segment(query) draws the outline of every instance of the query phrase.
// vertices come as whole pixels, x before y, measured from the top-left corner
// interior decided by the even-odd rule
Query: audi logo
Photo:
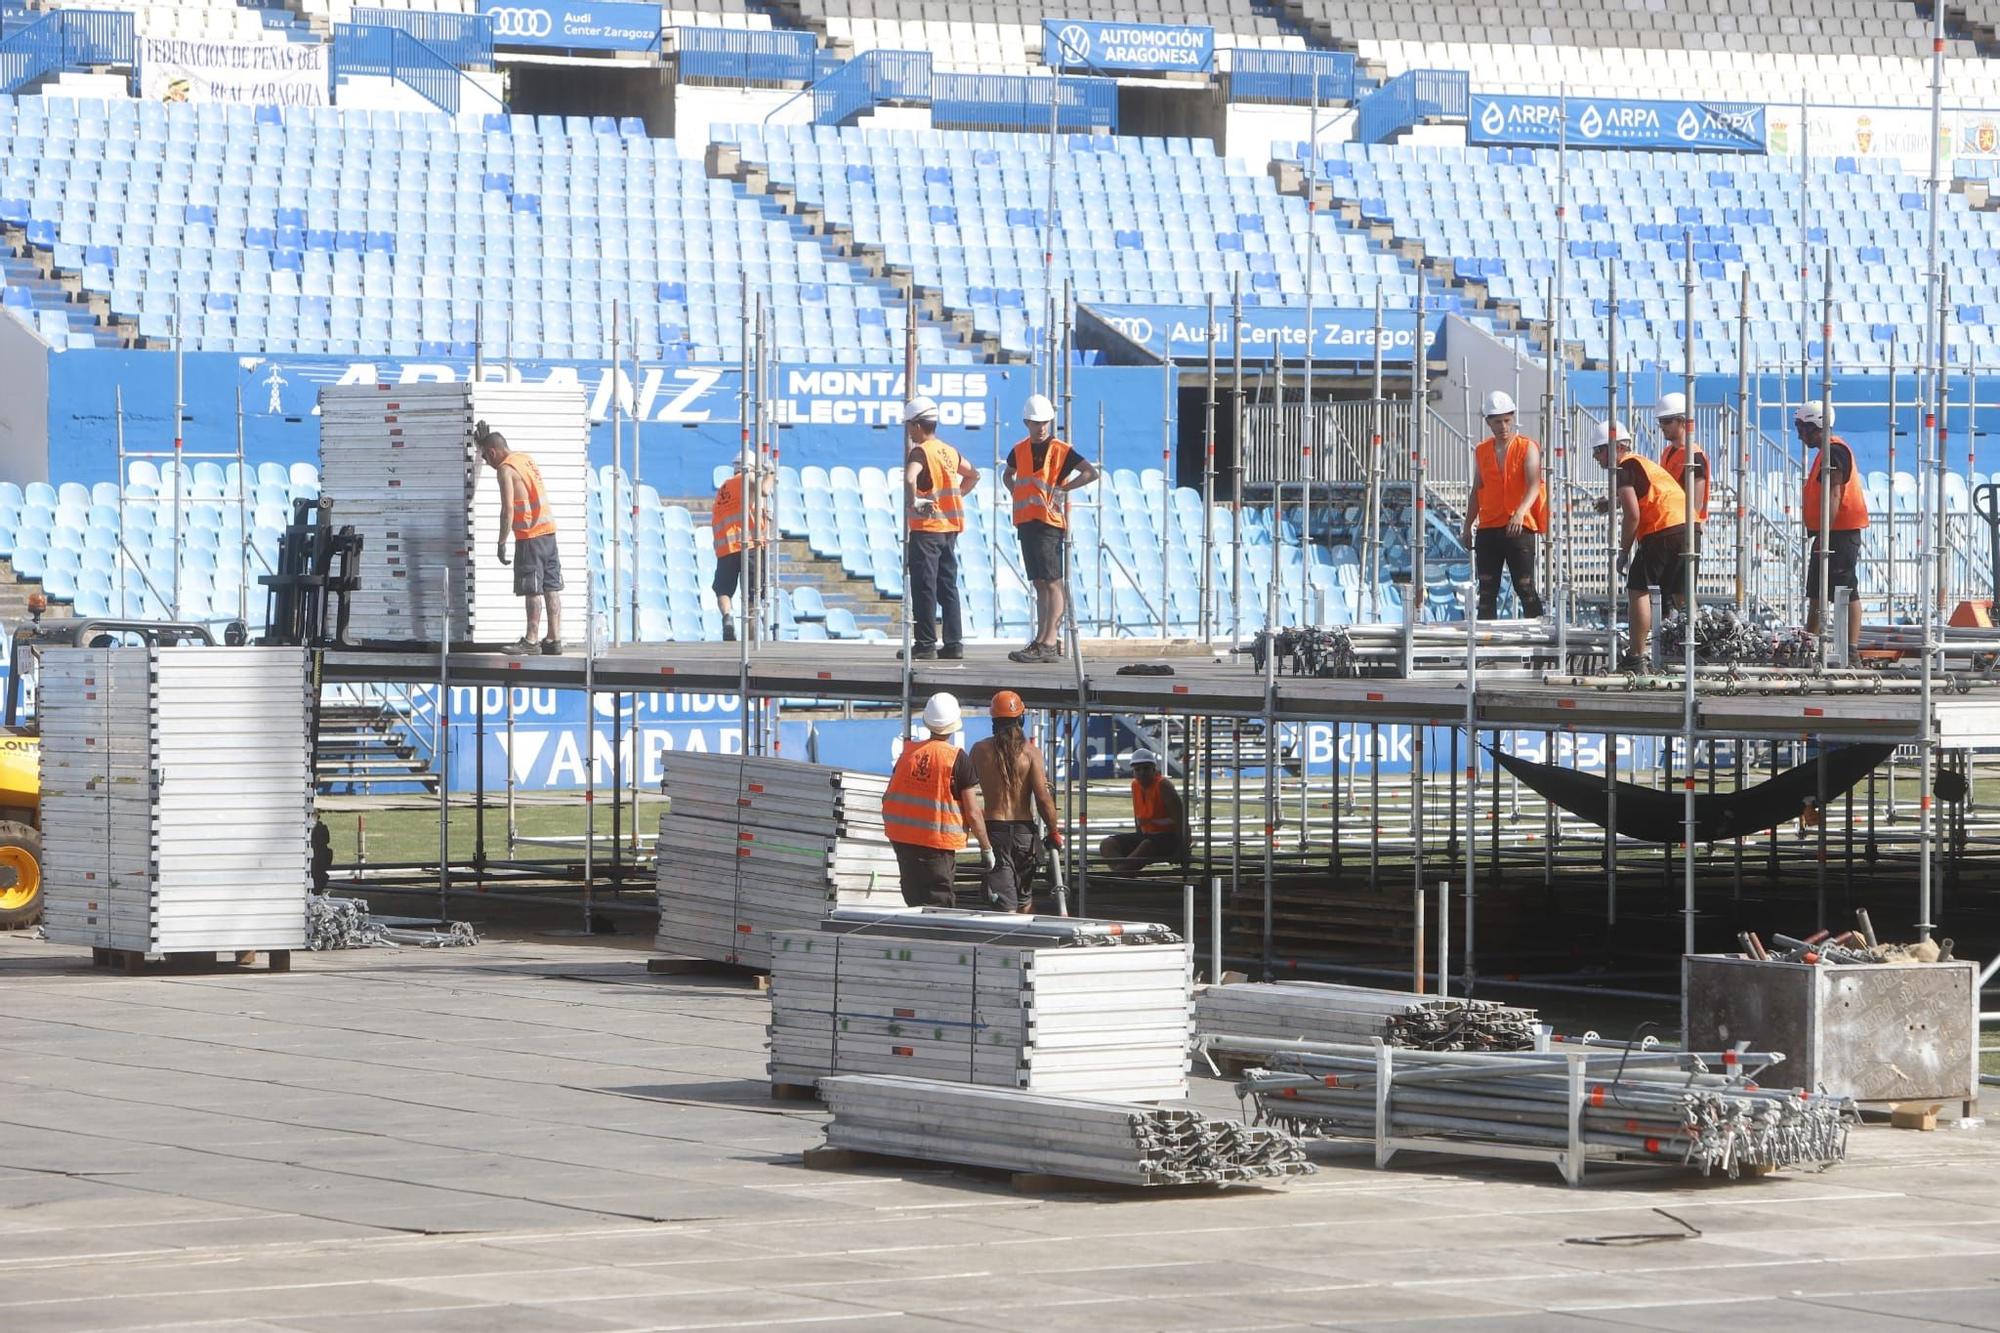
[[[549,11],[536,8],[499,7],[486,10],[486,14],[493,21],[495,38],[542,38],[550,36],[553,30],[553,16]]]
[[[1139,316],[1113,316],[1104,320],[1113,329],[1134,342],[1144,345],[1149,344],[1154,339],[1155,327],[1149,319]]]

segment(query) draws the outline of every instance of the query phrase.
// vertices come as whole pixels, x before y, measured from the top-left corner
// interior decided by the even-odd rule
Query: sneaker
[[[541,655],[560,656],[563,651],[563,646],[560,640],[551,638],[542,640],[539,646]]]
[[[964,656],[964,650],[962,645],[950,645],[941,649],[937,655],[941,660],[962,660]]]
[[[918,646],[913,648],[910,653],[910,660],[917,661],[935,660],[939,652],[933,647]],[[900,649],[897,654],[897,660],[903,660],[904,654]]]
[[[1009,654],[1009,660],[1025,664],[1046,664],[1061,661],[1061,654],[1058,649],[1045,645],[1037,644],[1025,649]]]
[[[529,656],[538,654],[540,650],[539,644],[534,640],[524,637],[501,649],[503,653],[515,656]]]
[[[722,624],[722,641],[727,642],[737,641],[737,634],[733,619],[724,618]]]
[[[1654,669],[1649,655],[1636,652],[1627,652],[1619,659],[1618,671],[1622,673],[1637,674],[1650,674]]]

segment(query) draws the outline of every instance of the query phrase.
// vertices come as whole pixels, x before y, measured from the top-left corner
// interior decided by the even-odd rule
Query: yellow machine
[[[32,670],[40,649],[52,646],[81,646],[214,644],[214,637],[204,625],[90,619],[43,622],[38,617],[15,629],[7,683],[4,727],[0,727],[0,930],[33,926],[42,914],[39,737],[37,726],[21,722],[20,700],[24,673]],[[39,611],[32,597],[31,610]]]

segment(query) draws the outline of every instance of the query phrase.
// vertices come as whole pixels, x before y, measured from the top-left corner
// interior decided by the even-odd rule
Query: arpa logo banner
[[[1045,19],[1043,60],[1050,68],[1149,73],[1200,73],[1209,70],[1214,56],[1214,30],[1207,26],[1119,23]]]
[[[659,5],[617,0],[480,0],[478,12],[492,20],[497,44],[561,49],[645,52],[659,49],[663,14]]]
[[[1469,101],[1468,142],[1475,145],[1542,147],[1570,146],[1755,153],[1767,152],[1765,109],[1760,105],[1654,100],[1499,96],[1476,94]]]

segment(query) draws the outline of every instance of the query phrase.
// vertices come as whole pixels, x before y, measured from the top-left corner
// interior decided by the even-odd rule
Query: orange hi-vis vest
[[[1670,443],[1663,447],[1659,463],[1681,487],[1684,495],[1692,499],[1693,492],[1686,475],[1689,458],[1699,459],[1706,463],[1705,453],[1698,444],[1691,442],[1687,449]],[[1705,499],[1696,512],[1696,523],[1705,525],[1708,515],[1708,507]]]
[[[964,507],[959,485],[960,454],[949,445],[934,439],[916,447],[923,453],[932,486],[930,490],[916,492],[933,500],[936,509],[928,515],[911,512],[909,529],[914,532],[959,533],[964,529]]]
[[[1034,468],[1032,441],[1024,439],[1016,445],[1010,460],[1015,476],[1012,488],[1012,513],[1015,526],[1037,521],[1058,528],[1067,528],[1067,494],[1060,487],[1059,481],[1072,449],[1066,442],[1053,438],[1047,444],[1041,469]]]
[[[1837,504],[1832,515],[1831,531],[1865,530],[1869,525],[1869,514],[1864,488],[1852,465],[1853,452],[1849,449],[1850,469],[1848,478],[1840,490]],[[1815,455],[1803,487],[1803,519],[1808,530],[1816,533],[1819,529],[1822,499],[1821,490],[1821,475],[1826,451],[1823,447]],[[1833,436],[1830,443],[1847,449],[1846,441]]]
[[[1165,778],[1161,777],[1154,780],[1149,787],[1135,778],[1131,784],[1134,813],[1140,832],[1150,835],[1172,834],[1179,831],[1178,821],[1168,815],[1164,795]]]
[[[729,477],[718,489],[712,513],[712,526],[714,553],[720,558],[741,552],[746,544],[744,524],[743,483],[742,474]]]
[[[1495,440],[1490,436],[1477,447],[1477,464],[1481,481],[1477,522],[1480,528],[1505,529],[1526,494],[1526,459],[1535,442],[1518,432],[1511,441],[1504,470],[1501,465]],[[1538,484],[1537,493],[1524,522],[1524,530],[1532,532],[1546,531],[1548,524],[1546,488]]]
[[[514,478],[511,523],[513,534],[518,541],[554,534],[556,526],[547,506],[542,476],[535,461],[524,453],[510,452],[498,465],[512,472]]]
[[[1639,514],[1634,539],[1641,539],[1662,531],[1684,526],[1686,519],[1686,496],[1679,483],[1659,464],[1636,453],[1626,452],[1619,458],[1619,467],[1629,463],[1637,464],[1648,480],[1647,493],[1636,496]]]
[[[952,789],[953,772],[959,751],[949,740],[935,738],[906,746],[893,771],[881,805],[886,831],[891,842],[955,851],[966,845],[962,813]]]

